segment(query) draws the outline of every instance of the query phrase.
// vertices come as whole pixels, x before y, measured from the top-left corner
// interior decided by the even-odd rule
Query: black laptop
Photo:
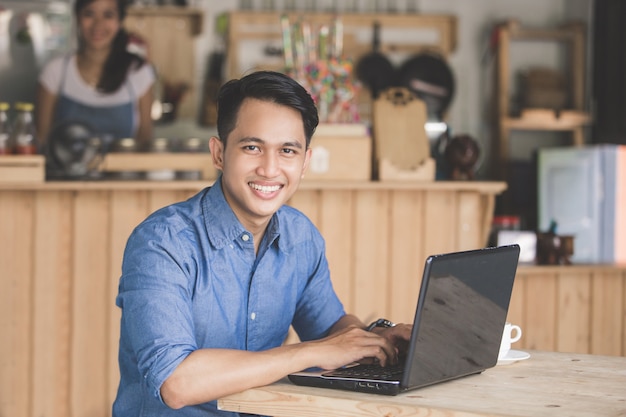
[[[390,395],[481,372],[496,365],[502,335],[507,315],[517,267],[520,248],[516,245],[505,246],[429,256],[426,261],[420,290],[409,348],[404,363],[396,367],[382,367],[374,365],[354,364],[333,371],[311,370],[290,374],[289,378],[294,384]]]

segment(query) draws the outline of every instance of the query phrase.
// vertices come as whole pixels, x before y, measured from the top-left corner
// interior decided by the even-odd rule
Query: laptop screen
[[[519,245],[507,246],[433,256],[427,259],[414,324],[417,328],[413,333],[412,352],[408,352],[408,358],[412,358],[409,372],[405,372],[403,386],[409,388],[479,372],[496,364],[501,337],[507,314],[519,255]]]

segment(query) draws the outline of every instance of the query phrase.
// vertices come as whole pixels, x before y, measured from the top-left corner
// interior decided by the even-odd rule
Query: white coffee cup
[[[501,343],[499,351],[498,359],[502,359],[507,356],[511,348],[511,344],[520,340],[522,333],[520,326],[507,322],[504,327]]]

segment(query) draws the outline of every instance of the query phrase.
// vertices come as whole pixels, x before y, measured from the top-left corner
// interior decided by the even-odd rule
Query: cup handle
[[[511,344],[520,340],[522,335],[522,331],[519,325],[512,325],[511,328],[511,335],[514,331],[515,333],[515,337],[511,336]]]

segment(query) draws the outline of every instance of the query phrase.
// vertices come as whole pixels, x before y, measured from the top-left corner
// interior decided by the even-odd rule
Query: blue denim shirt
[[[313,224],[300,211],[285,205],[272,217],[256,257],[252,236],[240,223],[227,203],[219,179],[214,186],[206,189],[186,201],[163,208],[152,214],[135,229],[129,238],[124,255],[117,304],[122,310],[119,358],[121,378],[113,410],[113,417],[160,416],[234,416],[238,414],[217,411],[215,402],[173,410],[164,404],[160,395],[160,386],[192,351],[205,348],[223,348],[259,351],[281,346],[292,324],[302,341],[316,339],[326,335],[332,325],[346,314],[331,285],[323,238]]]

